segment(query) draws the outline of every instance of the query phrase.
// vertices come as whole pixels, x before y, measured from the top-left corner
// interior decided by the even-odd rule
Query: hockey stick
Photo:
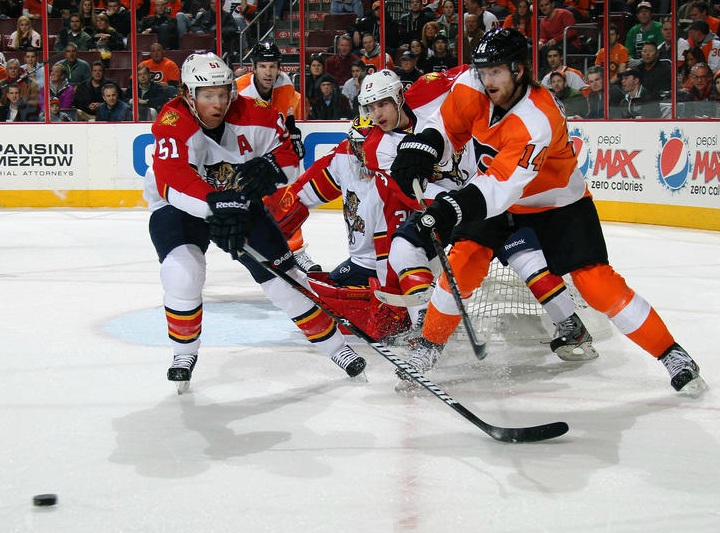
[[[406,295],[389,293],[378,289],[374,291],[374,296],[381,302],[396,307],[413,307],[427,304],[430,300],[432,290],[427,290],[413,294]]]
[[[447,394],[442,388],[430,381],[411,366],[347,319],[329,308],[317,295],[305,287],[289,275],[276,267],[251,247],[247,243],[241,253],[275,276],[283,280],[311,301],[324,312],[330,316],[360,339],[366,343],[382,356],[473,424],[498,441],[515,443],[543,441],[561,436],[570,430],[566,422],[556,422],[530,427],[511,428],[497,427],[483,421]]]
[[[486,356],[486,344],[478,341],[474,327],[465,309],[461,294],[444,248],[437,233],[434,229],[431,233],[431,240],[440,261],[457,307],[474,353],[477,359],[482,361]],[[416,178],[413,182],[413,191],[417,199],[426,206],[428,205],[418,180]]]

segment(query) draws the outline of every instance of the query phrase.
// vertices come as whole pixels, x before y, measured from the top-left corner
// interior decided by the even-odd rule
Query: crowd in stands
[[[382,30],[379,0],[330,0],[330,14],[351,14],[354,21],[337,33],[332,47],[310,55],[303,87],[306,120],[350,119],[358,112],[357,95],[364,76],[384,67],[395,70],[406,87],[428,72],[440,72],[471,61],[472,52],[483,33],[495,27],[518,28],[539,60],[538,78],[564,105],[567,115],[574,118],[671,118],[674,100],[678,118],[720,117],[720,0],[610,0],[611,21],[608,25],[608,41],[604,46],[603,11],[591,0],[463,0],[463,21],[459,21],[457,0],[402,0],[403,12],[391,11],[386,3]],[[248,26],[256,12],[273,0],[144,0],[136,2],[137,37],[148,35],[135,82],[130,79],[127,61],[120,68],[113,59],[128,53],[131,28],[130,2],[126,0],[55,0],[49,3],[48,39],[44,41],[39,1],[0,0],[0,18],[13,24],[3,26],[0,65],[0,121],[45,120],[45,102],[50,101],[50,120],[131,120],[136,95],[140,120],[152,120],[165,102],[177,93],[181,60],[193,50],[183,48],[189,34],[211,36],[208,48],[214,48],[218,5],[220,11],[222,50],[249,51],[248,35],[237,33]],[[41,64],[44,42],[49,43],[50,53],[62,53],[63,59],[52,58],[47,85]],[[274,0],[274,16],[281,16],[290,4],[285,0]],[[540,18],[536,36],[531,18],[534,8]],[[678,27],[673,28],[670,10],[675,10]],[[608,88],[609,109],[606,114],[604,92]],[[595,34],[581,31],[594,26]]]

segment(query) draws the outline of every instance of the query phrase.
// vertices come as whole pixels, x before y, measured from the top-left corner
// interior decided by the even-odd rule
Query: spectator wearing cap
[[[661,113],[660,105],[656,95],[650,92],[642,85],[641,78],[641,73],[637,68],[631,67],[618,75],[621,81],[622,93],[615,97],[611,92],[610,118],[661,118]]]
[[[366,74],[365,64],[360,60],[356,60],[351,67],[351,78],[344,83],[341,91],[348,101],[354,114],[356,114],[359,108],[358,97],[362,81]]]
[[[449,51],[449,43],[448,38],[444,33],[440,32],[436,37],[432,45],[433,55],[429,57],[426,63],[426,73],[431,72],[440,72],[448,70],[458,65],[458,58]]]
[[[677,52],[678,65],[682,67],[683,63],[685,59],[684,55],[687,50],[693,47],[697,47],[701,49],[709,67],[715,72],[720,68],[720,41],[715,33],[711,32],[707,23],[702,20],[695,20],[689,26],[687,32],[687,39],[680,38],[678,41]]]
[[[410,8],[408,12],[403,14],[399,19],[400,39],[400,44],[408,44],[413,39],[422,37],[422,30],[426,23],[434,21],[434,16],[423,8],[423,4],[422,0],[410,0]]]
[[[662,33],[662,23],[652,19],[652,4],[645,0],[637,3],[636,16],[638,23],[631,27],[626,36],[625,42],[625,46],[628,50],[631,59],[639,59],[641,55],[642,44],[649,41],[656,44],[656,46],[661,44],[664,40]]]
[[[399,59],[399,67],[394,70],[398,75],[405,91],[407,90],[411,84],[418,80],[424,73],[416,67],[417,60],[414,54],[408,50],[402,53]]]
[[[588,112],[588,102],[585,96],[578,90],[568,86],[567,80],[564,72],[560,71],[553,71],[550,75],[550,83],[551,89],[557,100],[562,102],[565,112],[566,117],[571,118],[585,118]]]
[[[309,116],[309,120],[335,120],[351,118],[351,111],[350,106],[346,98],[340,93],[335,79],[330,74],[323,74],[318,81],[320,96],[316,102],[312,106]]]
[[[395,68],[393,60],[389,53],[385,53],[385,65],[382,65],[382,60],[380,46],[377,42],[375,36],[371,33],[365,33],[362,38],[363,47],[361,60],[365,63],[367,72],[369,74],[385,68],[392,70]]]
[[[348,34],[342,34],[337,41],[337,53],[327,58],[325,62],[325,71],[336,79],[339,85],[343,85],[348,80],[352,77],[351,68],[353,63],[361,58],[352,53],[352,37]]]
[[[51,97],[49,101],[50,112],[49,116],[51,122],[72,122],[72,118],[65,112],[61,111],[59,98],[55,97]]]
[[[710,15],[708,2],[701,0],[692,2],[689,8],[688,13],[689,18],[693,21],[700,20],[707,23],[710,31],[718,35],[720,31],[720,18],[715,17]]]
[[[332,0],[330,10],[330,14],[337,14],[354,13],[360,19],[363,15],[363,5],[361,0]]]

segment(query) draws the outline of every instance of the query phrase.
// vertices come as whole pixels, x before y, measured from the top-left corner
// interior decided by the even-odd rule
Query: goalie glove
[[[254,199],[261,200],[263,196],[269,195],[275,192],[278,184],[287,184],[287,178],[281,168],[278,164],[273,154],[268,153],[260,157],[252,159],[237,166],[236,173],[232,180],[231,188],[241,190],[247,199]]]
[[[434,174],[434,166],[440,159],[444,146],[444,141],[440,133],[432,128],[417,134],[409,134],[405,136],[398,146],[396,157],[391,167],[391,173],[393,178],[398,184],[401,190],[410,198],[415,198],[412,185],[413,180],[418,179],[423,191]]]
[[[418,233],[425,242],[432,242],[433,230],[444,236],[449,235],[453,228],[469,218],[483,220],[486,216],[486,205],[484,197],[477,187],[470,185],[457,191],[439,193],[432,203],[416,221],[415,226]]]
[[[299,159],[303,160],[305,153],[305,149],[304,144],[302,140],[302,133],[300,129],[296,126],[294,116],[290,114],[287,118],[285,123],[288,130],[290,134],[290,138],[294,149]]]
[[[212,213],[206,220],[209,225],[210,240],[223,250],[231,254],[234,260],[238,258],[238,252],[242,251],[246,239],[252,229],[254,221],[263,213],[262,204],[247,198],[243,192],[235,190],[225,190],[208,193],[206,200]]]

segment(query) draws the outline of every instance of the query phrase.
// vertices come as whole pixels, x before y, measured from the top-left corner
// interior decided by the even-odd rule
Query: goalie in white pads
[[[281,116],[273,107],[259,100],[236,96],[231,69],[214,53],[191,54],[182,65],[183,94],[165,105],[152,127],[156,142],[152,165],[146,175],[144,195],[152,212],[148,229],[161,262],[160,275],[164,291],[164,303],[174,359],[167,373],[168,380],[177,382],[179,393],[187,389],[196,363],[200,343],[203,308],[202,292],[206,274],[205,254],[211,239],[245,266],[273,304],[286,312],[310,341],[351,376],[361,374],[366,362],[348,346],[333,320],[302,295],[243,255],[237,256],[246,236],[249,243],[279,268],[307,286],[307,277],[296,265],[281,232],[262,204],[261,198],[275,191],[277,184],[284,184],[297,173],[298,159]]]

